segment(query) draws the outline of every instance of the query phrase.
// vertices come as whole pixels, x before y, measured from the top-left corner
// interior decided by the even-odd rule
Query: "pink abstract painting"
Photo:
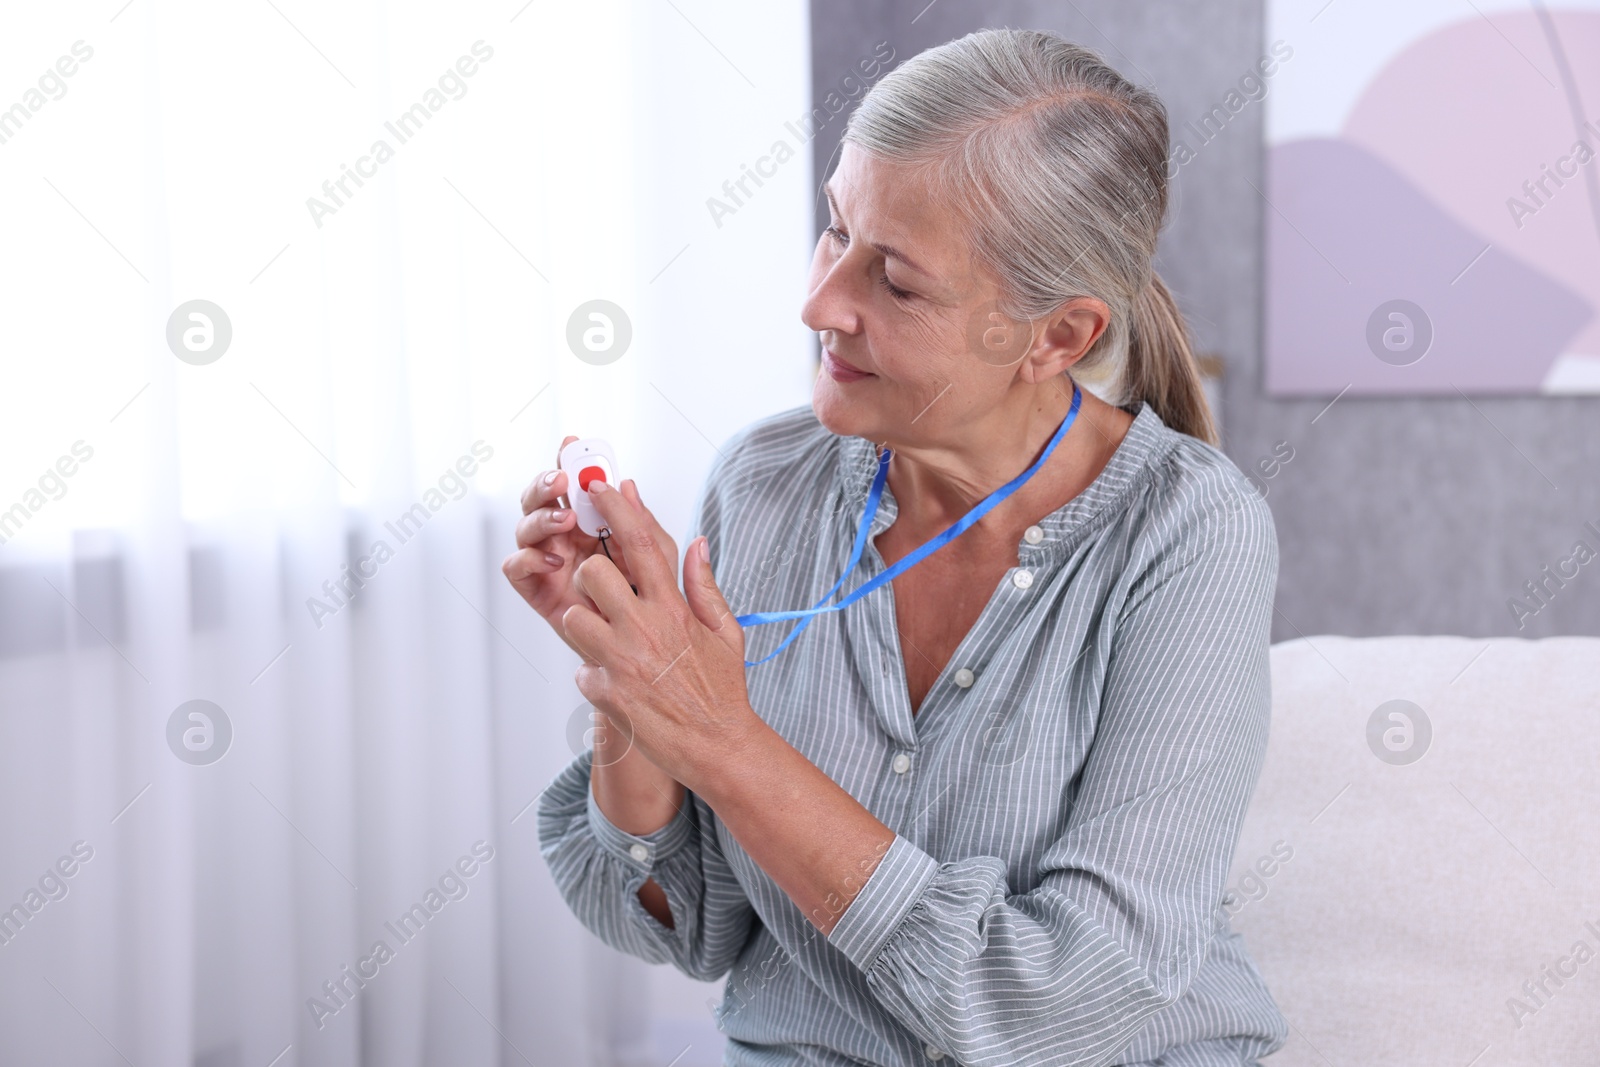
[[[1264,188],[1266,389],[1273,395],[1600,393],[1600,52],[1600,3],[1445,4],[1416,0],[1416,6],[1272,2],[1269,33],[1294,47],[1268,98],[1266,173]]]

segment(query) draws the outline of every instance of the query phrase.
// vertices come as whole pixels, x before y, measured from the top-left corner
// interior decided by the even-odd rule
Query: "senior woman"
[[[1180,313],[1150,265],[1166,206],[1167,123],[1162,103],[1083,48],[1045,32],[993,30],[922,52],[881,79],[852,113],[827,191],[832,221],[818,243],[801,318],[821,339],[824,365],[811,404],[755,421],[724,447],[698,500],[678,593],[676,547],[629,481],[591,494],[612,532],[605,555],[559,503],[567,476],[553,471],[529,485],[506,577],[582,658],[576,684],[611,725],[540,797],[540,846],[568,906],[607,945],[705,981],[729,976],[717,1017],[730,1065],[1241,1065],[1283,1045],[1286,1024],[1220,908],[1236,836],[1264,754],[1269,712],[1268,644],[1278,551],[1270,510],[1218,448]],[[745,632],[732,606],[806,619]],[[1099,375],[1115,404],[1081,388],[1073,375]]]

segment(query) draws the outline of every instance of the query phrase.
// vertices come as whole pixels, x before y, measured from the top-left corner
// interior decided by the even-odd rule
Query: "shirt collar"
[[[1153,464],[1175,446],[1176,433],[1166,426],[1147,401],[1143,401],[1130,426],[1107,465],[1087,487],[1068,502],[1035,521],[1044,535],[1037,545],[1024,539],[1018,542],[1019,562],[1048,562],[1067,553],[1094,520],[1127,499],[1147,476]],[[842,460],[837,470],[838,488],[845,503],[836,520],[846,528],[847,540],[856,535],[879,460],[878,444],[855,435],[841,438]],[[884,484],[880,504],[869,531],[869,541],[893,524],[899,508],[888,482]]]

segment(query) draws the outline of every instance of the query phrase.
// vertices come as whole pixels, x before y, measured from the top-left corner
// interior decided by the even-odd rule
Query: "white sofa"
[[[1434,1067],[1593,1067],[1600,1064],[1600,638],[1492,639],[1411,636],[1361,639],[1316,635],[1272,647],[1273,718],[1268,757],[1245,824],[1229,884],[1231,918],[1291,1025],[1289,1041],[1263,1067]]]

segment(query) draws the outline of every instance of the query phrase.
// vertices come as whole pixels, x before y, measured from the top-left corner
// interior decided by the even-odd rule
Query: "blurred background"
[[[592,714],[571,680],[577,660],[500,576],[525,484],[553,463],[564,435],[605,436],[663,524],[681,540],[709,463],[736,429],[810,399],[817,343],[798,318],[811,251],[828,212],[820,196],[849,107],[888,69],[926,48],[988,25],[1048,28],[1093,48],[1168,104],[1174,145],[1171,210],[1157,266],[1190,319],[1228,454],[1269,499],[1282,551],[1273,640],[1319,635],[1600,636],[1600,581],[1583,565],[1600,545],[1599,185],[1575,140],[1600,141],[1600,5],[1292,0],[847,3],[843,1],[410,4],[108,0],[0,11],[0,182],[7,214],[0,264],[0,905],[24,911],[0,927],[0,1062],[268,1067],[295,1064],[720,1064],[711,985],[616,955],[577,924],[549,881],[531,811],[536,796],[586,745]],[[328,992],[382,938],[395,950],[355,997]],[[395,931],[419,901],[431,918]]]

